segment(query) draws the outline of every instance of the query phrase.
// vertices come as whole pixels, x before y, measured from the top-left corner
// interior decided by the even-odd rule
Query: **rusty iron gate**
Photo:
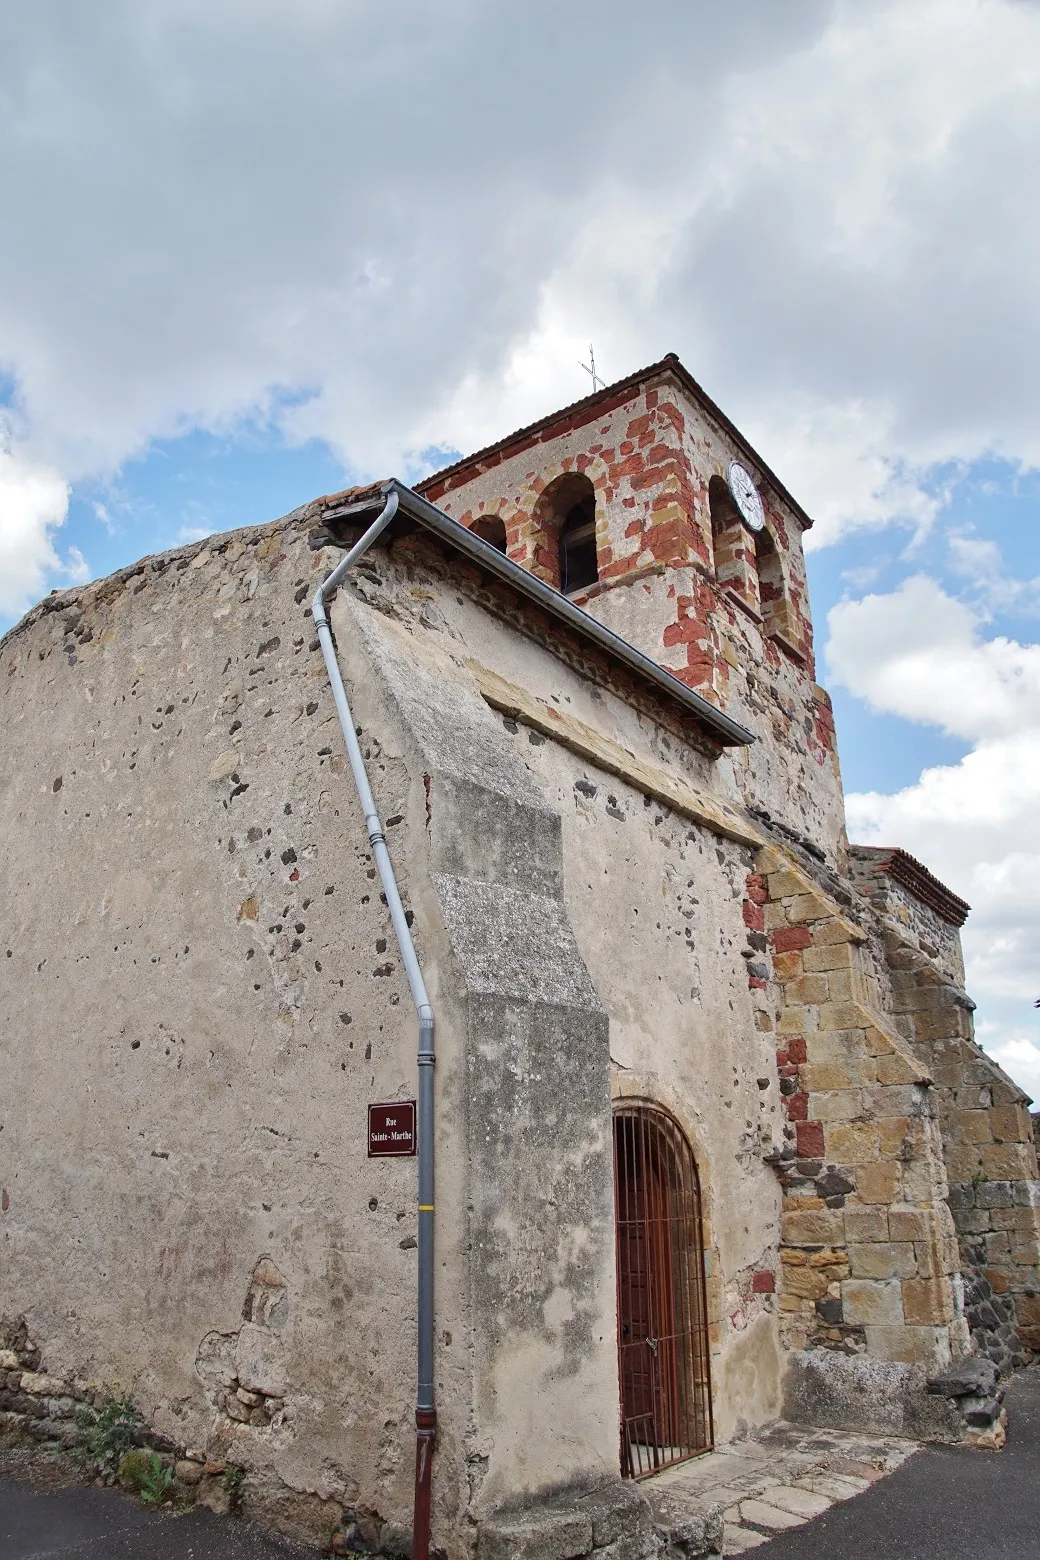
[[[617,1267],[619,1369],[621,1393],[621,1473],[639,1479],[711,1448],[712,1442],[711,1401],[700,1189],[694,1157],[685,1135],[671,1116],[654,1107],[633,1104],[620,1107],[614,1115],[614,1175]]]

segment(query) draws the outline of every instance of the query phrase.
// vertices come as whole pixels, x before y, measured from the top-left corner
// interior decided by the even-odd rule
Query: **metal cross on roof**
[[[593,383],[593,393],[605,387],[606,382],[598,376],[596,368],[593,347],[590,343],[590,364],[580,363],[585,372],[589,373]]]

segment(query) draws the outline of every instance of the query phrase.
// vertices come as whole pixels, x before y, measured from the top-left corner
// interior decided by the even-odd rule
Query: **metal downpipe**
[[[412,1560],[428,1560],[430,1544],[432,1459],[437,1421],[433,1374],[434,1332],[433,1286],[434,1270],[434,1017],[366,771],[333,642],[326,603],[352,567],[390,524],[398,510],[398,492],[392,490],[381,513],[319,586],[310,607],[323,654],[370,843],[419,1022],[417,1141],[418,1161],[418,1309],[415,1485]]]

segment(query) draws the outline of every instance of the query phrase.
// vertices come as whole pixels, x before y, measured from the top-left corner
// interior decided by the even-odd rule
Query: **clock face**
[[[744,521],[752,531],[758,532],[764,528],[764,513],[761,498],[750,473],[738,462],[734,461],[729,464],[728,475],[728,485],[735,503]]]

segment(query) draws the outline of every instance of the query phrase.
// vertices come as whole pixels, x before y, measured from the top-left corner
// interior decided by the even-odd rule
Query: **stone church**
[[[155,1438],[211,1473],[232,1463],[264,1520],[326,1536],[347,1508],[358,1547],[424,1554],[428,1541],[454,1559],[528,1552],[508,1537],[525,1509],[557,1513],[545,1556],[658,1554],[635,1493],[662,1470],[778,1418],[1000,1445],[1005,1430],[997,1392],[948,1384],[967,1356],[1008,1371],[1040,1351],[1040,1187],[1026,1096],[975,1043],[958,936],[969,907],[902,849],[849,845],[830,700],[817,681],[802,542],[811,519],[674,355],[408,488],[393,481],[322,498],[273,523],[215,536],[42,601],[1,641],[3,869],[0,879],[0,1272],[2,1423],[58,1436],[79,1399],[128,1390]]]

